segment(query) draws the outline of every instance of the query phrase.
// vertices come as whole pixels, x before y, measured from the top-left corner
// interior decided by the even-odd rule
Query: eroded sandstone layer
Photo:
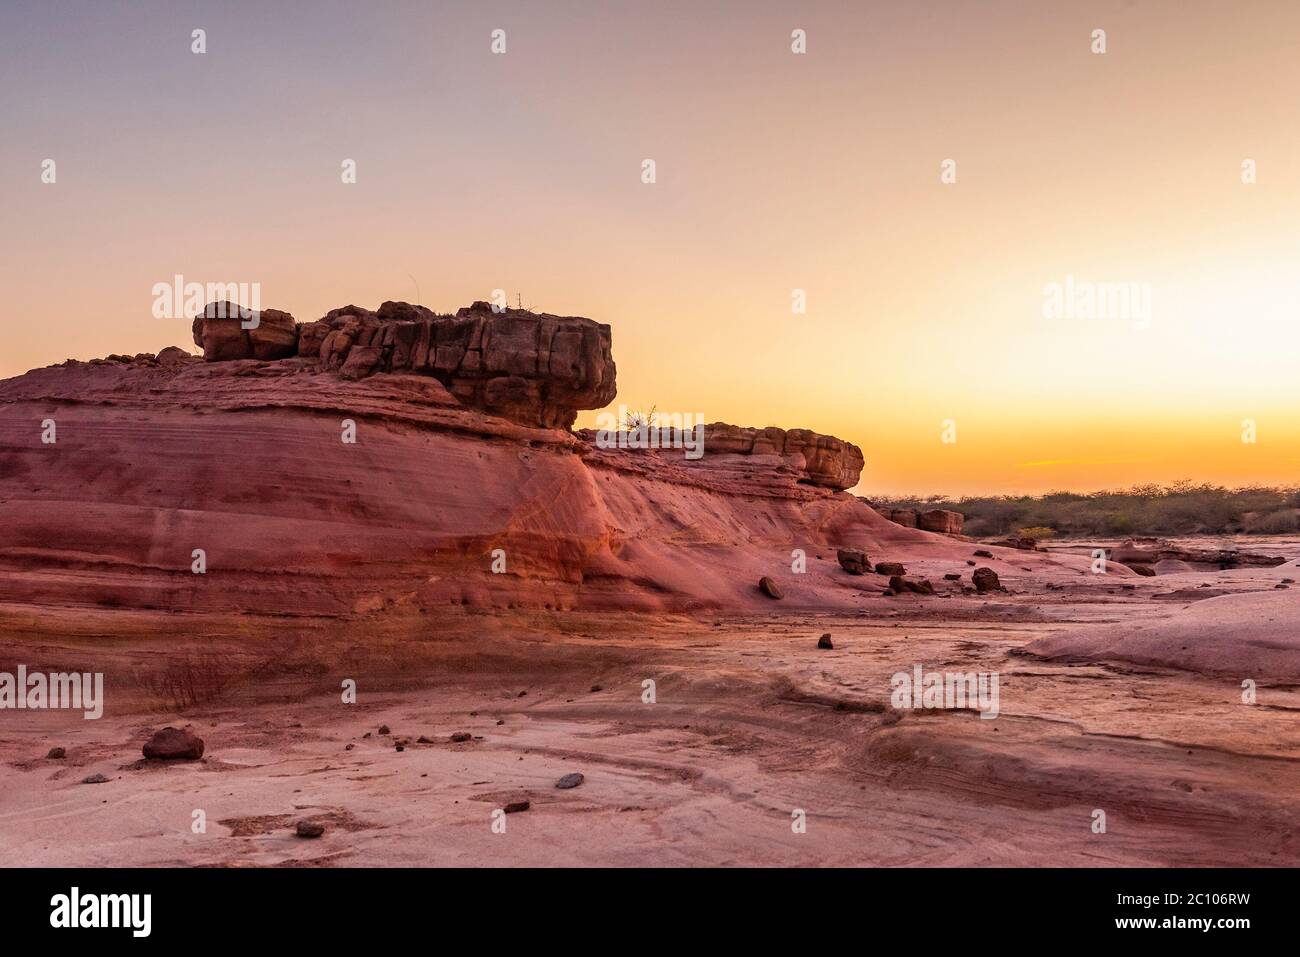
[[[615,392],[609,327],[586,319],[474,306],[447,317],[404,303],[386,303],[376,312],[348,306],[301,326],[289,314],[264,309],[257,327],[245,330],[233,308],[223,319],[213,310],[194,322],[203,359],[174,348],[152,355],[63,363],[0,383],[0,565],[0,600],[123,608],[298,615],[347,615],[387,608],[443,605],[670,609],[755,607],[763,601],[756,584],[763,575],[780,582],[790,606],[854,605],[870,582],[853,589],[834,577],[796,571],[800,558],[839,574],[835,548],[939,547],[934,536],[890,524],[843,490],[858,481],[864,457],[853,444],[808,430],[750,429],[720,423],[704,427],[704,455],[692,461],[679,450],[601,448],[592,434],[567,431],[578,410],[608,404]],[[42,421],[56,422],[57,441],[42,442]],[[205,572],[192,572],[196,549],[204,553]],[[295,356],[257,358],[289,349],[291,327]]]

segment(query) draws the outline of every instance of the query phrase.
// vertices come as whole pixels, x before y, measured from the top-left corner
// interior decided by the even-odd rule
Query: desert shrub
[[[1246,528],[1247,532],[1262,534],[1282,534],[1300,531],[1300,515],[1294,510],[1289,508],[1255,516],[1247,523]]]
[[[1016,529],[1016,537],[1032,539],[1036,541],[1041,541],[1052,538],[1055,534],[1055,529],[1044,526],[1029,526]]]

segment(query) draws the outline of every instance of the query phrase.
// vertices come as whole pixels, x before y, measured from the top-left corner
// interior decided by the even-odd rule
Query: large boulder
[[[838,549],[837,554],[837,559],[841,567],[847,572],[853,575],[864,575],[871,571],[872,567],[865,552],[853,549]]]
[[[912,509],[898,509],[887,506],[876,506],[871,507],[883,517],[894,523],[907,527],[917,527],[918,517],[916,510]]]
[[[424,306],[388,301],[374,312],[355,306],[342,307],[301,328],[299,353],[318,360],[322,368],[355,380],[383,372],[425,374],[437,378],[461,403],[525,425],[549,428],[570,428],[580,409],[601,409],[616,395],[616,367],[612,357],[610,327],[582,317],[566,317],[515,309],[494,312],[487,302],[477,302],[453,315],[437,315]]]
[[[964,524],[964,517],[962,513],[945,509],[932,509],[916,514],[916,526],[922,530],[950,535],[960,535]]]
[[[143,746],[143,754],[145,758],[167,760],[199,760],[204,752],[204,741],[190,731],[169,726],[155,733]]]
[[[203,348],[205,360],[210,362],[249,359],[271,360],[292,357],[298,353],[298,328],[293,316],[280,310],[268,309],[253,313],[242,311],[240,305],[226,301],[209,303],[193,321],[192,331],[195,344]]]

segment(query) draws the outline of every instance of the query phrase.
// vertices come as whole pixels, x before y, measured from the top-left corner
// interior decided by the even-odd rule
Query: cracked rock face
[[[206,361],[225,361],[247,359],[272,360],[292,357],[298,353],[298,325],[289,313],[272,309],[260,310],[255,319],[250,313],[241,319],[240,306],[230,302],[208,304],[202,313],[193,320],[192,331],[195,344],[202,347]]]
[[[795,462],[804,473],[809,484],[839,490],[847,489],[858,483],[864,463],[863,455],[859,447],[836,437],[802,429],[784,430],[776,427],[760,428],[737,427],[723,422],[704,425],[706,456],[717,453],[756,456],[770,455]]]
[[[361,379],[382,371],[433,375],[463,404],[531,426],[568,429],[574,423],[578,410],[602,408],[616,395],[616,367],[612,357],[610,327],[582,317],[564,317],[512,309],[496,314],[486,302],[477,302],[452,316],[436,314],[424,307],[389,301],[374,312],[353,305],[340,308],[301,328],[298,349],[300,357],[317,359],[323,369],[336,371],[345,379]]]

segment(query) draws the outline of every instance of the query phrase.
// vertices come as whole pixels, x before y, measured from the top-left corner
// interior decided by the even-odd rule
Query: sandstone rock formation
[[[1028,551],[1038,551],[1038,543],[1037,539],[1027,536],[1014,536],[989,543],[995,546]]]
[[[226,361],[248,359],[271,360],[291,357],[298,352],[298,326],[290,314],[274,309],[263,310],[255,314],[245,313],[242,319],[239,305],[229,302],[209,303],[203,312],[193,320],[192,331],[195,344],[202,347],[206,361]]]
[[[918,527],[918,515],[916,509],[898,509],[886,506],[871,505],[874,511],[886,519],[894,523],[905,527],[914,528]]]
[[[610,327],[581,317],[566,317],[515,309],[495,313],[487,302],[477,302],[453,315],[438,315],[424,307],[389,300],[374,311],[351,305],[332,310],[318,321],[298,326],[289,314],[267,308],[252,329],[243,329],[236,304],[212,303],[193,322],[194,339],[210,362],[252,359],[269,360],[298,356],[353,381],[379,373],[413,373],[437,378],[459,402],[526,425],[549,428],[570,428],[579,410],[605,407],[616,395],[616,370],[611,351]]]
[[[850,574],[857,575],[864,575],[871,571],[872,567],[865,552],[853,549],[837,549],[837,559],[841,567]]]
[[[928,531],[950,535],[961,535],[965,517],[962,513],[944,509],[933,509],[920,513],[916,518],[916,527]]]
[[[1163,574],[1186,570],[1211,569],[1228,569],[1240,567],[1274,567],[1285,563],[1286,559],[1282,557],[1261,555],[1232,549],[1202,549],[1188,548],[1157,538],[1141,538],[1126,541],[1109,552],[1108,560],[1129,566],[1140,574],[1148,575],[1158,573]]]
[[[708,455],[733,454],[748,456],[766,456],[795,460],[795,468],[802,471],[810,484],[835,489],[847,489],[857,484],[864,464],[862,452],[856,445],[837,438],[803,429],[784,430],[779,428],[745,428],[719,422],[704,425],[705,448]]]
[[[426,615],[440,606],[621,610],[856,608],[865,596],[835,560],[838,549],[874,553],[959,557],[942,537],[891,523],[842,489],[858,481],[863,459],[857,446],[813,431],[706,426],[704,457],[689,461],[678,451],[599,448],[590,435],[549,427],[571,421],[577,406],[613,397],[608,328],[586,320],[471,308],[454,317],[433,317],[420,307],[391,303],[374,314],[349,306],[297,329],[300,355],[274,360],[220,358],[262,348],[214,315],[197,323],[210,362],[178,349],[51,366],[0,383],[0,606],[81,608],[74,615],[128,611],[154,617],[160,633],[186,627],[176,615],[211,616],[242,636],[255,620],[275,634],[287,615],[325,623],[346,616]],[[488,395],[500,377],[527,379],[528,402],[500,409]],[[807,574],[787,580],[782,573],[797,548],[808,554]],[[53,415],[58,421],[58,444],[42,444],[40,422]],[[754,586],[764,576],[786,597],[776,605]],[[260,327],[289,329],[289,322],[263,309]],[[195,548],[207,553],[207,574],[191,572]],[[356,349],[378,349],[374,367],[354,356]],[[504,575],[493,572],[497,549],[509,558]]]
[[[353,305],[337,309],[302,329],[299,354],[319,361],[322,368],[355,380],[381,372],[408,372],[436,377],[461,403],[526,425],[550,428],[570,428],[579,409],[602,408],[616,395],[616,367],[612,357],[610,327],[582,317],[564,317],[512,308],[496,314],[486,302],[477,302],[452,316],[441,316],[424,307],[389,300],[376,313]]]

